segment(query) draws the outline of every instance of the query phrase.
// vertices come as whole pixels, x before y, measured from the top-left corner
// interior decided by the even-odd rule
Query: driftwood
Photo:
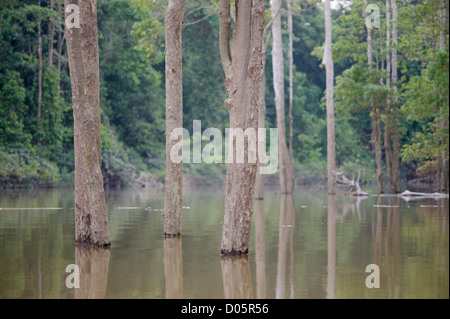
[[[348,179],[343,172],[337,172],[335,173],[336,177],[336,182],[339,186],[348,187],[350,188],[348,194],[354,196],[370,196],[370,194],[366,192],[362,191],[362,190],[359,184],[360,175],[360,171],[359,170],[358,175],[356,181],[354,177],[353,176],[352,180]]]

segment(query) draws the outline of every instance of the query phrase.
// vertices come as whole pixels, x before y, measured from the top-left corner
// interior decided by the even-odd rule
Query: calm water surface
[[[112,247],[105,250],[85,249],[74,245],[73,190],[46,190],[0,191],[0,298],[449,298],[449,199],[408,201],[400,198],[373,197],[356,199],[341,194],[329,198],[324,190],[299,188],[293,196],[283,196],[267,189],[265,201],[256,201],[249,258],[223,258],[219,257],[224,199],[221,188],[208,188],[185,190],[183,216],[183,239],[164,239],[162,211],[164,200],[164,192],[147,189],[108,191],[106,195]],[[68,275],[65,271],[68,264],[77,264],[81,272],[79,289],[68,289],[65,284]],[[380,272],[380,288],[366,288],[366,267],[369,263],[378,265]]]

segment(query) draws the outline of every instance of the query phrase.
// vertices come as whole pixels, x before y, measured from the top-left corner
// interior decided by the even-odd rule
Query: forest
[[[448,0],[404,0],[395,2],[398,7],[395,36],[393,30],[393,18],[388,15],[390,1],[332,1],[332,53],[334,65],[334,102],[335,110],[336,170],[351,176],[361,175],[360,183],[378,187],[378,192],[394,193],[408,190],[448,192],[448,145],[449,89]],[[64,4],[62,0],[0,0],[0,188],[35,187],[52,187],[74,184],[74,124],[66,29],[64,23]],[[166,114],[164,36],[167,1],[123,0],[97,0],[101,125],[101,166],[104,186],[164,185]],[[292,132],[285,132],[292,158],[296,184],[326,183],[327,175],[327,117],[325,104],[326,72],[322,62],[325,36],[324,15],[324,2],[312,0],[281,1],[280,13],[284,72],[281,76],[284,83],[285,122],[287,129],[292,122]],[[202,128],[213,127],[222,129],[230,126],[228,113],[224,102],[227,94],[219,47],[219,0],[192,0],[185,3],[182,32],[183,53],[182,124],[191,133],[194,120],[202,120]],[[266,38],[265,67],[265,128],[278,127],[272,56],[276,37]],[[227,164],[183,164],[184,178],[207,183],[224,180]],[[366,4],[374,4],[379,10],[379,25],[372,28],[366,26]],[[292,69],[292,84],[289,75],[289,12],[291,12]],[[265,16],[266,24],[274,17],[266,0]],[[278,178],[267,175],[265,183],[278,183]]]

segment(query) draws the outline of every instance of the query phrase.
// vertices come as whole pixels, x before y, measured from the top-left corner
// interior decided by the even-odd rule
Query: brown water
[[[184,191],[183,239],[164,240],[162,211],[164,199],[162,191],[144,190],[119,190],[106,193],[112,248],[105,250],[82,249],[74,245],[73,190],[21,191],[1,191],[0,200],[0,298],[243,298],[449,298],[449,252],[448,199],[411,201],[398,198],[351,198],[342,194],[329,198],[323,190],[311,189],[298,189],[294,196],[282,196],[268,189],[265,201],[256,201],[249,258],[225,259],[219,257],[224,199],[221,189],[206,188]],[[80,288],[66,288],[66,266],[70,264],[77,264],[80,269]],[[371,274],[364,271],[369,264],[378,264],[380,272],[380,288],[367,289],[366,278]]]

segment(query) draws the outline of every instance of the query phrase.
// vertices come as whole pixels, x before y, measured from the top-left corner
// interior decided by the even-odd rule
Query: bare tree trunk
[[[171,160],[170,152],[173,146],[180,141],[171,140],[170,135],[172,131],[177,128],[182,128],[183,104],[182,77],[182,26],[184,14],[185,0],[169,0],[165,20],[166,87],[166,172],[165,189],[164,232],[165,236],[177,236],[181,235],[182,221],[182,207],[183,187],[182,183],[183,175],[183,162],[176,163]],[[183,135],[179,138],[183,139]]]
[[[385,124],[385,133],[384,137],[386,169],[387,169],[388,185],[389,193],[393,193],[394,189],[393,183],[392,164],[392,143],[391,139],[392,135],[392,118],[391,101],[389,95],[386,102],[386,109],[385,113],[386,117]],[[390,11],[389,0],[386,0],[386,87],[390,90],[390,81],[391,77],[390,73],[391,69],[391,63],[390,40]]]
[[[328,194],[332,195],[336,193],[336,181],[335,146],[335,131],[334,108],[334,69],[332,57],[332,36],[331,13],[331,9],[330,0],[326,0],[325,7],[325,44],[323,62],[326,69],[326,103],[327,125],[327,160],[328,166],[327,170],[328,180]]]
[[[393,139],[392,152],[392,186],[393,188],[391,193],[400,193],[400,159],[399,161],[400,138],[398,130],[398,104],[397,81],[397,57],[398,35],[397,29],[398,19],[398,13],[396,0],[391,0],[392,12],[392,57],[391,61],[392,65],[392,69],[391,73],[393,90],[392,119],[392,135]]]
[[[382,162],[381,136],[379,107],[375,103],[371,101],[371,109],[372,135],[374,146],[374,150],[376,162],[376,166],[377,184],[379,193],[384,193]],[[367,26],[367,40],[368,46],[367,45],[368,68],[370,74],[372,72],[373,58],[372,35],[372,28]],[[363,11],[364,15],[364,18],[366,18],[365,6]],[[367,0],[363,1],[367,6]],[[377,67],[378,69],[378,62]]]
[[[284,86],[284,66],[283,49],[281,23],[281,19],[278,13],[282,4],[280,0],[271,0],[271,13],[273,17],[277,17],[273,21],[272,27],[273,43],[272,57],[273,65],[273,79],[275,95],[275,100],[277,123],[279,142],[279,155],[280,177],[280,192],[283,194],[292,193],[293,189],[292,169],[286,139],[285,111]]]
[[[231,19],[230,14],[230,0],[221,0],[219,8],[220,26],[220,36],[219,40],[222,63],[226,78],[227,98],[225,102],[230,118],[230,128],[251,129],[256,133],[258,126],[259,101],[263,61],[262,43],[264,26],[264,0],[236,1],[236,24],[230,52]],[[248,139],[244,146],[244,163],[237,163],[233,162],[228,164],[225,185],[225,205],[221,251],[221,255],[235,255],[248,254],[253,206],[253,199],[257,164],[249,162],[248,157],[249,152],[248,147],[249,143]],[[236,150],[236,144],[233,138],[229,143],[231,149]]]
[[[439,171],[440,179],[439,187],[438,191],[446,193],[450,192],[449,191],[449,164],[448,159],[449,149],[447,140],[444,136],[441,141],[441,144],[443,148],[441,155],[441,159],[439,161],[440,167]],[[445,5],[445,2],[442,0],[440,2],[440,37],[439,46],[440,50],[444,50],[446,43],[446,24],[447,17]],[[448,125],[448,118],[441,120],[440,125],[441,130],[444,130]],[[448,106],[448,94],[447,96],[447,108]],[[442,99],[442,93],[441,96]]]
[[[65,0],[65,7],[73,3],[79,7],[82,20],[80,27],[67,28],[67,41],[72,92],[74,124],[75,174],[75,239],[77,243],[82,243],[105,247],[110,245],[108,225],[101,167],[100,112],[99,89],[99,67],[97,21],[97,1]],[[71,13],[66,13],[66,17]]]
[[[294,80],[293,71],[294,67],[293,60],[293,24],[291,0],[287,0],[288,12],[288,23],[289,45],[289,55],[288,53],[289,61],[289,110],[288,114],[289,120],[289,149],[290,169],[288,179],[288,186],[292,188],[290,192],[292,194],[295,183],[295,165],[293,153],[293,118],[292,114],[293,104],[293,78]]]
[[[42,46],[41,25],[41,21],[39,21],[38,28],[38,57],[39,61],[38,80],[38,113],[37,115],[39,120],[41,117],[41,113],[42,113],[41,109],[42,99]],[[38,3],[39,8],[41,4],[41,1],[39,0]]]
[[[47,68],[50,69],[52,68],[53,62],[53,45],[54,35],[55,25],[54,18],[52,17],[50,17],[49,28],[49,34],[48,53],[48,63]],[[53,10],[53,6],[54,6],[53,0],[51,0],[50,5],[50,9]]]
[[[263,53],[262,61],[263,63],[263,67],[260,86],[259,100],[258,105],[259,110],[258,117],[258,128],[265,129],[265,115],[266,111],[265,96],[265,72],[264,74],[265,66],[265,53]],[[264,191],[265,193],[264,180],[265,180],[264,175],[260,173],[260,168],[262,165],[258,159],[258,166],[256,175],[255,186],[255,193],[254,198],[259,200],[264,199]],[[258,158],[262,159],[265,154],[258,154]]]

